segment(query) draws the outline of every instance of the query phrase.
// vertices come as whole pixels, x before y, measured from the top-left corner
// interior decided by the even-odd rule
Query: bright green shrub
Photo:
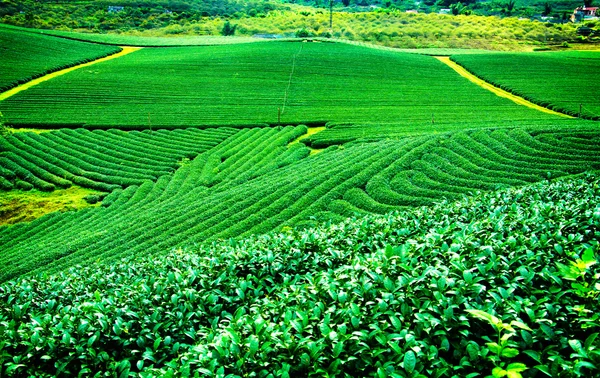
[[[535,103],[573,116],[596,120],[600,118],[600,106],[595,99],[597,89],[593,80],[588,80],[586,73],[597,71],[600,66],[600,53],[588,51],[571,52],[523,53],[505,53],[457,55],[452,56],[452,60],[458,63],[474,74],[491,83],[525,98]]]
[[[2,372],[8,376],[55,376],[60,368],[63,374],[141,374],[148,376],[192,374],[278,376],[414,376],[418,374],[441,377],[485,375],[496,368],[521,370],[524,375],[546,373],[551,376],[574,377],[597,375],[599,358],[598,256],[600,236],[599,179],[594,175],[548,183],[541,183],[384,216],[365,216],[301,231],[293,230],[169,251],[149,257],[132,256],[112,264],[75,267],[54,275],[34,275],[0,285],[0,333],[4,342]],[[509,334],[506,353],[496,360],[494,342],[503,334]],[[497,332],[487,321],[513,325]]]
[[[0,26],[0,50],[2,50],[2,59],[0,63],[0,70],[2,74],[0,78],[0,93],[11,88],[46,74],[103,57],[120,51],[119,47],[102,45],[84,42],[75,41],[10,29]]]

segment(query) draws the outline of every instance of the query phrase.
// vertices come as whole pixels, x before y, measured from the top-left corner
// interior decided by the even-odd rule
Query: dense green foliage
[[[148,258],[130,257],[101,267],[82,265],[54,275],[31,276],[0,285],[0,372],[5,376],[105,375],[184,376],[195,373],[210,376],[297,377],[301,376],[420,377],[472,377],[508,371],[524,376],[580,377],[598,375],[600,363],[599,315],[600,271],[597,264],[600,235],[600,181],[595,175],[582,178],[534,185],[384,216],[370,216],[302,231],[294,230],[186,249]]]
[[[29,223],[0,228],[0,244],[3,248],[0,258],[0,282],[35,270],[56,272],[77,264],[89,264],[96,261],[108,263],[122,256],[154,254],[182,245],[261,233],[288,226],[309,225],[322,220],[341,220],[354,214],[381,213],[409,206],[430,205],[448,198],[453,200],[482,191],[492,191],[503,187],[516,186],[600,167],[600,131],[593,125],[567,131],[541,130],[526,132],[520,129],[461,132],[370,142],[356,142],[341,147],[333,146],[319,154],[307,157],[309,150],[300,143],[287,147],[288,142],[305,132],[306,127],[243,129],[181,167],[172,175],[161,176],[156,182],[151,181],[114,191],[103,200],[103,207],[62,214],[51,214]]]
[[[191,129],[170,131],[162,131],[125,132],[117,130],[91,132],[83,129],[71,130],[65,129],[40,134],[30,133],[14,133],[0,140],[0,189],[8,190],[21,186],[25,182],[40,190],[51,191],[58,187],[66,188],[74,184],[84,187],[109,192],[118,188],[134,185],[140,185],[148,180],[155,181],[161,176],[171,173],[179,167],[182,159],[193,159],[199,154],[213,148],[225,139],[235,133],[236,129],[221,128],[210,130]]]
[[[150,29],[186,22],[196,22],[206,17],[223,16],[241,17],[246,15],[263,16],[275,9],[282,8],[281,4],[269,1],[243,0],[158,0],[151,1],[141,0],[112,0],[65,2],[22,0],[5,0],[0,3],[0,20],[5,23],[23,26],[41,28],[82,28],[97,31],[109,30]]]
[[[309,36],[330,36],[360,41],[366,41],[398,47],[448,47],[506,49],[523,49],[523,45],[534,45],[576,40],[576,25],[565,23],[572,12],[581,3],[575,0],[526,0],[528,4],[511,0],[474,1],[438,0],[413,1],[391,0],[359,0],[359,4],[341,7],[348,1],[334,2],[334,21],[332,31],[329,26],[328,0],[303,1],[308,6],[288,5],[267,1],[191,1],[187,0],[163,2],[116,1],[78,1],[76,5],[64,3],[5,0],[0,5],[0,21],[8,24],[46,29],[68,30],[169,36],[176,35],[220,35],[225,22],[229,21],[238,26],[237,34],[247,36],[264,33],[291,36],[302,30]],[[541,22],[540,13],[545,10],[553,18],[551,23]],[[436,14],[441,9],[451,9],[457,16]],[[207,5],[214,6],[208,12],[200,9]],[[418,11],[420,14],[407,14],[407,10]],[[111,5],[122,8],[108,10]]]
[[[193,35],[175,37],[171,36],[146,36],[139,34],[112,34],[88,33],[59,30],[33,29],[19,27],[7,25],[1,25],[2,28],[18,31],[41,34],[51,36],[57,36],[66,39],[91,42],[110,45],[129,46],[154,47],[189,46],[198,46],[245,43],[262,41],[260,38],[245,37],[227,38],[223,36],[203,35]]]
[[[186,127],[200,125],[236,125],[270,123],[298,124],[317,121],[391,123],[425,127],[435,118],[435,126],[468,122],[473,127],[518,121],[545,122],[559,118],[516,105],[472,84],[432,57],[333,43],[264,42],[250,44],[162,49],[143,49],[117,59],[96,64],[91,69],[79,70],[43,83],[0,102],[0,108],[10,124],[17,126],[54,127],[76,124],[94,128],[135,128]]]
[[[585,118],[600,120],[600,103],[598,97],[598,83],[590,77],[600,70],[600,52],[566,52],[554,53],[547,53],[514,54],[506,53],[463,55],[452,56],[452,59],[477,76],[497,86],[514,93],[531,101],[558,111],[576,116],[580,115]]]
[[[118,52],[120,48],[66,40],[62,39],[14,30],[0,26],[0,49],[1,53],[0,66],[0,92],[4,91],[34,78],[71,66]]]

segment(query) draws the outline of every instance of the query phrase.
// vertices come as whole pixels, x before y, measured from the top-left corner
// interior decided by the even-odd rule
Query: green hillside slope
[[[32,79],[57,70],[99,58],[120,51],[119,47],[100,45],[63,39],[15,30],[0,26],[0,49],[1,53],[0,66],[0,92],[4,91]]]
[[[300,143],[287,148],[287,143],[305,131],[304,127],[275,129],[267,128],[241,130],[181,167],[172,175],[161,176],[156,182],[148,181],[112,192],[103,202],[104,207],[61,214],[51,214],[32,222],[0,228],[0,281],[34,271],[60,271],[76,264],[87,264],[98,261],[106,263],[122,256],[155,254],[178,246],[267,232],[285,226],[306,225],[321,220],[340,220],[357,213],[383,213],[409,206],[430,205],[445,199],[456,200],[479,191],[490,191],[509,186],[518,186],[600,167],[600,132],[594,125],[580,128],[578,132],[552,130],[528,132],[519,129],[452,133],[373,142],[357,142],[341,147],[332,147],[319,154],[307,157],[309,150]]]
[[[342,44],[269,42],[237,45],[158,49],[144,49],[112,61],[99,63],[88,69],[75,71],[22,92],[0,103],[0,108],[10,124],[18,126],[55,127],[74,124],[92,128],[110,128],[187,127],[201,125],[237,125],[281,122],[285,124],[325,121],[400,124],[418,127],[432,124],[432,118],[437,125],[457,124],[462,128],[466,122],[472,127],[528,121],[539,122],[556,119],[501,98],[469,82],[432,57],[386,51]]]
[[[591,78],[600,70],[600,52],[554,52],[550,53],[531,53],[527,54],[497,53],[492,54],[456,55],[451,58],[474,74],[487,81],[536,103],[564,113],[596,120],[600,119],[600,100],[597,81]]]
[[[10,376],[90,375],[98,373],[125,376],[189,376],[197,373],[212,377],[241,376],[272,377],[340,376],[365,377],[470,377],[510,371],[513,377],[545,375],[559,377],[597,376],[600,360],[598,335],[599,291],[597,255],[600,236],[599,177],[589,177],[539,184],[385,216],[356,218],[303,231],[296,230],[168,252],[148,257],[133,256],[98,267],[84,264],[54,275],[33,276],[0,285],[0,338],[3,347],[0,370]]]

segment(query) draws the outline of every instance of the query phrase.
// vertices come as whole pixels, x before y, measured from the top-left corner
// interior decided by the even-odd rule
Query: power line
[[[299,51],[293,56],[292,65],[287,87],[284,94],[283,104],[282,106],[281,115],[285,114],[284,113],[288,97],[289,92],[291,85],[295,69],[296,61],[296,60],[298,56],[301,52],[303,48],[303,44],[301,44],[300,47]]]

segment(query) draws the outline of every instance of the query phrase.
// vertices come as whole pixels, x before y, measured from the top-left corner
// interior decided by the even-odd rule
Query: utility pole
[[[329,2],[330,14],[330,29],[332,32],[332,19],[333,19],[332,15],[332,11],[334,0],[330,0]]]

